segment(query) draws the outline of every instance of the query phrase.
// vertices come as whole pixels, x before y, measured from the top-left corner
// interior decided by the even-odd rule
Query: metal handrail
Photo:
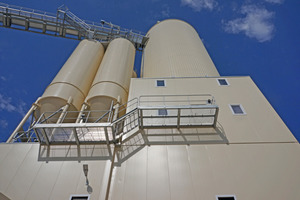
[[[166,106],[166,103],[172,103],[179,102],[186,103],[183,105],[194,105],[194,101],[195,102],[201,103],[199,102],[204,102],[205,105],[211,105],[216,104],[216,102],[214,98],[211,94],[194,94],[192,95],[143,95],[139,97],[139,102],[138,107],[143,106],[140,104],[147,103],[161,103]],[[178,97],[182,99],[171,99],[169,100],[165,98],[168,98],[171,97]],[[203,99],[190,99],[190,97],[198,97]],[[152,99],[150,98],[161,98],[161,100],[159,99],[150,100]],[[145,98],[148,100],[143,100],[143,98]]]
[[[138,50],[141,50],[144,46],[147,39],[144,33],[128,29],[122,28],[111,23],[100,23],[92,22],[87,20],[83,20],[78,17],[67,9],[63,7],[59,7],[56,14],[33,9],[16,6],[0,3],[0,16],[1,14],[5,17],[12,18],[19,18],[19,16],[21,20],[37,20],[36,23],[54,23],[50,25],[57,27],[55,34],[49,34],[56,36],[59,32],[59,36],[68,38],[75,39],[69,36],[77,37],[80,41],[83,38],[92,38],[101,41],[109,41],[116,38],[125,38],[129,40],[134,43]],[[58,31],[63,31],[63,29],[73,30],[77,30],[79,34],[67,32],[71,35],[62,34]],[[43,28],[43,32],[32,31],[34,32],[46,34]],[[28,26],[28,24],[26,25],[16,24],[21,27]],[[10,24],[2,24],[6,27],[10,27]],[[25,30],[28,30],[28,27],[25,27]],[[63,16],[59,15],[63,13]]]

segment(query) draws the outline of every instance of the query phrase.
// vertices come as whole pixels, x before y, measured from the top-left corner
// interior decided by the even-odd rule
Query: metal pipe
[[[121,98],[122,97],[118,96],[116,105],[114,107],[114,113],[113,120],[111,121],[115,121],[117,118],[119,113],[119,109],[121,100]]]
[[[10,143],[12,142],[15,135],[23,126],[26,122],[28,118],[29,118],[32,113],[38,106],[37,102],[38,102],[40,98],[38,98],[34,104],[32,104],[31,108],[29,110],[25,116],[24,116],[22,120],[11,135],[6,142],[6,143]]]
[[[67,111],[70,106],[71,102],[72,104],[73,98],[70,96],[68,99],[68,101],[66,105],[65,105],[61,114],[58,119],[57,124],[62,123],[62,122],[64,118],[64,116],[65,116]]]
[[[108,118],[108,122],[111,122],[112,120],[111,121],[113,108],[114,101],[112,101],[111,104]]]
[[[88,106],[87,103],[84,102],[82,105],[80,112],[77,118],[75,123],[79,123],[82,118],[82,114],[87,107]]]
[[[67,103],[64,107],[62,112],[59,117],[56,123],[57,124],[58,124],[62,123],[65,117],[67,111],[70,106],[71,102],[72,104],[73,98],[70,96],[68,99]],[[48,143],[52,141],[52,138],[54,134],[55,133],[57,128],[54,128],[52,131],[50,138]]]

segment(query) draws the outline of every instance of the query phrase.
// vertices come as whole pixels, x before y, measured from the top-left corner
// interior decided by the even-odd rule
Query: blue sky
[[[170,18],[177,18],[188,22],[197,30],[218,70],[222,76],[242,76],[249,75],[254,81],[297,139],[300,140],[300,36],[299,15],[300,5],[300,0],[180,0],[128,0],[124,1],[112,0],[108,1],[94,0],[81,1],[77,0],[68,1],[54,0],[50,1],[32,0],[27,1],[9,0],[2,0],[3,3],[15,5],[56,13],[56,9],[63,4],[67,5],[72,12],[83,19],[98,22],[102,19],[124,27],[145,32],[158,21]],[[78,43],[78,41],[3,28],[0,28],[0,141],[6,140],[35,100],[40,96],[59,70]],[[136,70],[140,67],[139,59],[137,59]]]

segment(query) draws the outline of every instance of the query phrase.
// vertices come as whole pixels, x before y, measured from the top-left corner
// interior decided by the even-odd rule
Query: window
[[[236,200],[235,196],[234,195],[230,196],[231,195],[227,196],[229,195],[224,196],[226,195],[218,195],[217,197],[216,195],[216,200]]]
[[[218,83],[220,86],[225,86],[230,84],[228,82],[227,79],[217,79]]]
[[[233,104],[229,105],[231,110],[234,115],[242,115],[246,114],[245,110],[243,109],[242,105],[238,104]]]
[[[158,115],[160,115],[164,116],[168,115],[167,109],[159,109],[158,111]]]
[[[70,200],[89,200],[89,198],[90,200],[89,195],[72,195],[70,198]]]
[[[166,86],[165,81],[166,80],[156,80],[156,86],[159,87],[165,87]]]

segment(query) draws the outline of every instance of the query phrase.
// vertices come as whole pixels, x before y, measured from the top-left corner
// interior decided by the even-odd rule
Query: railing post
[[[80,144],[78,136],[76,129],[77,128],[73,128],[73,132],[75,140],[77,145],[79,146]]]
[[[217,106],[215,113],[214,122],[213,127],[214,125],[214,129],[216,127],[218,115],[219,109]]]
[[[112,154],[110,146],[109,137],[107,131],[107,127],[104,127],[104,129],[106,140],[107,146],[110,156],[112,156]]]
[[[178,111],[177,120],[177,129],[179,129],[180,125],[180,118],[181,110],[179,107]]]
[[[140,124],[142,130],[143,128],[143,110],[142,109],[137,109],[139,110]]]

